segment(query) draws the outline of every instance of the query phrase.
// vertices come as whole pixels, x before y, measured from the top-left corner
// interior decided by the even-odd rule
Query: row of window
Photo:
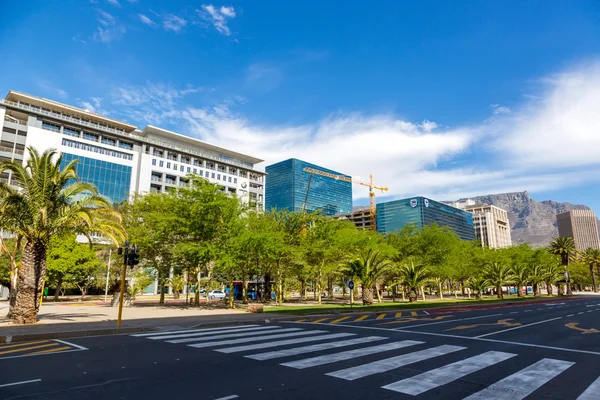
[[[184,172],[197,174],[200,176],[211,177],[214,179],[221,180],[221,175],[222,174],[216,174],[216,179],[214,172],[200,170],[196,168],[188,167],[184,165],[179,165],[173,162],[173,170],[177,171],[179,167],[179,172]],[[152,165],[154,166],[165,167],[165,162],[161,160],[157,161],[157,159],[152,159]],[[232,182],[232,177],[228,177],[223,174],[222,179],[224,181]],[[171,163],[166,161],[166,168],[171,170]],[[233,183],[237,183],[237,178],[233,177]],[[221,172],[225,172],[224,170]]]
[[[80,135],[80,131],[76,129],[63,126],[63,133],[70,136],[77,137],[81,137],[84,139],[97,142],[100,141],[100,136],[97,134],[91,133],[84,131],[82,135]],[[116,139],[106,137],[102,137],[101,143],[113,146],[117,146],[121,148],[129,150],[133,150],[133,144],[128,142],[118,141],[118,145]],[[42,128],[48,130],[55,132],[60,132],[61,125],[46,121],[42,121]]]
[[[237,184],[237,178],[220,174],[216,174],[213,172],[198,170],[195,167],[192,172],[202,177],[215,179],[221,181],[230,183]],[[158,182],[162,182],[162,174],[158,172],[152,172],[152,181]],[[164,178],[166,183],[175,184],[175,179],[177,178],[168,175]],[[189,168],[188,166],[188,173],[192,173]]]
[[[228,167],[222,165],[218,165],[211,161],[206,161],[199,159],[191,159],[191,157],[181,156],[179,161],[177,154],[170,152],[166,152],[167,156],[166,155],[167,160],[174,161],[178,161],[183,164],[187,164],[212,170],[217,170],[217,172],[226,173],[238,176],[238,168]],[[249,178],[262,183],[262,176],[258,174],[252,173],[242,169],[239,169],[239,176],[243,178]],[[163,157],[165,153],[163,150],[153,149],[153,155],[157,157]],[[152,165],[157,165],[157,162],[162,167],[165,161],[154,159],[153,158]],[[170,168],[171,163],[167,161],[167,168]]]
[[[84,150],[96,153],[110,156],[127,160],[132,160],[133,156],[130,154],[120,152],[92,145],[90,145],[70,140],[66,139],[62,139],[62,145],[65,146]]]

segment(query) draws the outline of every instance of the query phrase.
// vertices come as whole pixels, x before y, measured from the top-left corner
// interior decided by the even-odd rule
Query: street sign
[[[346,285],[347,287],[348,283],[348,278],[346,277],[343,278],[344,285]]]
[[[348,284],[348,288],[351,290],[355,289],[354,288],[354,283],[353,281],[349,281]]]

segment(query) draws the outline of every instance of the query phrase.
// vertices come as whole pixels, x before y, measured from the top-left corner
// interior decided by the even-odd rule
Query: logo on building
[[[429,201],[428,199],[424,199],[424,203],[425,207],[429,207]]]
[[[410,206],[414,208],[417,207],[418,202],[417,199],[411,199],[410,202]]]
[[[246,187],[247,189],[247,183],[246,182],[242,182],[241,185],[241,187],[245,189]]]

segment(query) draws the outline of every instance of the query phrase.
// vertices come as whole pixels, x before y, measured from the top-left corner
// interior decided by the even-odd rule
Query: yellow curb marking
[[[37,346],[22,348],[21,348],[10,350],[0,352],[0,355],[2,355],[19,352],[23,352],[36,349],[41,348],[49,347],[58,345],[58,343],[48,343],[50,344],[46,344]]]
[[[398,312],[395,314],[395,318],[399,318],[402,317],[402,312]]]
[[[49,353],[58,352],[71,349],[71,347],[67,346],[62,346],[64,347],[60,347],[47,350],[40,351],[32,353],[29,354],[33,354],[36,355],[39,354],[45,354]]]
[[[579,331],[582,331],[582,335],[583,334],[597,333],[600,332],[599,330],[593,328],[587,329],[578,327],[579,323],[578,322],[575,322],[571,323],[565,324],[565,326],[571,329]]]
[[[331,324],[335,324],[341,322],[350,318],[352,317],[348,316],[345,316],[347,317],[343,317],[330,322]]]
[[[297,322],[304,322],[307,320],[305,319],[301,319],[299,320],[295,321]]]
[[[0,345],[0,350],[4,349],[17,347],[28,346],[35,344],[49,343],[48,342],[47,340],[43,340],[45,341],[26,342],[24,343]]]
[[[361,321],[369,317],[371,315],[364,315],[360,317],[353,321],[356,322]]]
[[[435,321],[451,317],[450,315],[446,315],[442,316],[438,316],[433,318],[412,318],[408,317],[403,319],[377,324],[379,325],[394,324],[410,322],[417,321]]]
[[[385,313],[380,315],[376,318],[378,320],[383,319],[386,315]]]
[[[520,326],[521,324],[517,322],[508,322],[514,320],[511,318],[508,319],[504,319],[500,320],[499,319],[497,323],[487,323],[468,325],[463,325],[448,329],[446,331],[458,330],[467,329],[473,328],[481,326],[504,326],[511,327]]]
[[[318,319],[312,322],[316,323],[319,323],[327,320],[330,318],[320,318],[322,319]]]
[[[412,311],[411,314],[412,316],[416,316],[419,314],[415,311]]]

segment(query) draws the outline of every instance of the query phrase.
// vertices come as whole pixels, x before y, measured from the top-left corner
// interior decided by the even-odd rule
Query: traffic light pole
[[[122,314],[124,295],[125,286],[126,272],[127,266],[124,262],[122,269],[121,278],[120,292],[119,301],[118,318],[117,323],[117,327],[121,327]]]

